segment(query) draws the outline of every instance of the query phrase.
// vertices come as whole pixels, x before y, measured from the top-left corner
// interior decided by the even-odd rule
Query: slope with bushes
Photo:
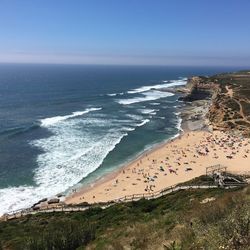
[[[181,191],[153,200],[142,200],[135,202],[114,205],[106,209],[94,208],[84,212],[44,214],[33,215],[10,221],[0,223],[0,245],[2,249],[113,249],[226,249],[250,249],[250,186],[236,190],[214,189]]]

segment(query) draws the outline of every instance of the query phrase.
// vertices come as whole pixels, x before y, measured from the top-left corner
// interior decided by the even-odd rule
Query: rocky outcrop
[[[61,202],[59,201],[61,200],[57,198],[53,198],[49,200],[48,203],[49,204],[53,204]]]
[[[216,84],[207,80],[209,79],[205,77],[191,77],[193,78],[189,78],[187,83],[186,88],[189,89],[189,93],[186,95],[180,98],[180,100],[186,101],[190,102],[198,100],[202,100],[211,98],[214,92],[217,88]]]
[[[208,123],[213,129],[237,131],[246,136],[250,137],[250,102],[249,98],[250,88],[250,72],[237,72],[230,74],[223,74],[210,77],[193,77],[189,79],[185,88],[188,89],[188,93],[179,99],[181,100],[191,102],[198,100],[210,99],[210,105],[206,116],[208,119]]]

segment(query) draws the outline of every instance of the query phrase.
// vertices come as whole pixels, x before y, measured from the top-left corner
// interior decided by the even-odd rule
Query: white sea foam
[[[92,111],[95,111],[103,109],[101,108],[89,108],[83,111],[78,111],[71,113],[73,114],[62,116],[58,116],[47,118],[43,118],[45,119],[40,120],[42,128],[43,127],[49,127],[54,125],[58,123],[59,122],[72,118],[86,114]]]
[[[183,131],[182,126],[181,128],[182,120],[183,119],[179,118],[176,126],[179,131]]]
[[[143,114],[151,114],[156,112],[154,111],[158,111],[160,110],[150,109],[138,109],[139,112]]]
[[[155,103],[150,103],[150,105],[156,106],[160,105],[160,103],[154,102]]]
[[[140,127],[144,125],[150,121],[149,119],[146,119],[141,122],[142,123],[137,124],[137,127]]]
[[[186,84],[186,80],[182,79],[183,80],[174,80],[168,81],[164,81],[163,80],[164,84],[159,84],[147,86],[142,86],[142,87],[127,91],[128,94],[132,94],[145,92],[153,89],[161,89],[177,86],[184,85]]]
[[[177,123],[176,127],[179,131],[183,131],[182,127],[181,126],[182,122],[182,118],[178,115],[180,115],[180,112],[176,112],[175,115],[176,115],[178,120],[177,119]]]
[[[127,114],[126,116],[131,119],[136,121],[140,120],[139,121],[143,119],[143,116],[139,115],[131,114]]]
[[[112,93],[106,95],[108,96],[112,96],[110,97],[120,95],[124,95],[124,93],[122,92],[118,93]]]
[[[181,134],[179,133],[178,133],[173,136],[169,138],[169,140],[173,140],[179,136]]]
[[[152,115],[156,115],[159,110],[160,109],[139,109],[137,110],[143,114],[145,114],[148,115],[146,114]]]
[[[123,137],[128,135],[126,131],[131,131],[136,128],[128,126],[124,131],[119,121],[106,119],[96,113],[95,117],[89,115],[76,117],[73,119],[68,119],[63,122],[57,123],[47,128],[51,131],[53,135],[49,137],[33,141],[30,144],[42,150],[42,153],[37,158],[38,167],[34,172],[34,178],[35,186],[29,186],[11,187],[0,190],[1,203],[0,204],[0,214],[14,210],[29,207],[40,199],[45,197],[49,197],[62,192],[76,184],[81,180],[100,166],[106,157],[115,147],[121,141]],[[94,132],[96,129],[100,131],[98,133]],[[109,127],[112,123],[112,128]]]
[[[127,105],[136,103],[148,101],[155,100],[162,98],[169,97],[169,96],[173,96],[174,94],[168,92],[164,92],[152,90],[153,91],[149,91],[141,93],[142,96],[141,97],[137,97],[125,99],[121,99],[117,100],[118,103],[123,105]]]
[[[29,186],[11,187],[11,188],[0,189],[1,204],[0,205],[0,215],[6,212],[10,212],[10,211],[29,207],[39,200],[45,197],[50,197],[58,193],[65,191],[65,189],[77,183],[100,165],[108,153],[114,149],[115,145],[119,143],[123,137],[127,135],[127,132],[118,136],[113,136],[116,138],[112,138],[112,135],[108,136],[88,150],[84,149],[77,152],[74,148],[75,154],[67,159],[62,160],[62,157],[67,157],[62,152],[56,151],[60,155],[56,156],[53,152],[50,161],[48,158],[50,154],[41,155],[39,161],[41,165],[35,173],[35,180],[38,185],[37,187]],[[60,159],[60,164],[56,161]]]
[[[150,122],[150,119],[143,119],[143,115],[128,114],[124,119],[118,122],[114,119],[109,119],[101,112],[91,112],[101,110],[101,108],[90,108],[85,110],[62,116],[49,117],[41,120],[41,126],[46,127],[52,134],[52,136],[30,142],[31,145],[40,149],[42,153],[37,158],[38,168],[34,170],[34,186],[28,186],[11,187],[0,189],[0,195],[1,199],[0,208],[0,214],[14,210],[28,207],[44,197],[50,197],[62,192],[78,183],[83,178],[98,168],[106,157],[115,147],[129,132]],[[149,89],[147,92],[136,92],[142,96],[117,101],[125,105],[132,103],[136,103],[158,99],[173,95],[171,93],[158,91]],[[157,110],[153,109],[144,109],[145,114],[154,115]],[[179,120],[177,125],[178,129],[180,128],[181,120]],[[153,105],[158,105],[161,103],[150,103]],[[95,134],[96,128],[99,132]],[[119,95],[124,93],[118,93]],[[112,123],[112,129],[110,128]]]
[[[133,127],[123,127],[122,130],[131,132],[132,131],[133,131],[137,128]]]
[[[109,152],[113,150],[116,144],[120,142],[121,140],[128,133],[124,133],[111,131],[106,134],[101,134],[97,135],[91,134],[90,136],[88,132],[78,132],[65,127],[56,131],[57,135],[49,137],[49,138],[36,141],[35,145],[46,152],[42,154],[37,159],[39,167],[35,175],[35,179],[38,184],[42,186],[51,186],[61,192],[65,189],[65,186],[69,187],[79,182],[83,178],[100,166],[100,165]]]

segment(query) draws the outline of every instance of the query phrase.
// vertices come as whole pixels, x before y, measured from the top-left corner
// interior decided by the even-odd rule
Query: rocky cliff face
[[[198,100],[202,100],[206,99],[211,98],[215,91],[216,87],[216,86],[213,82],[209,82],[207,77],[194,77],[190,78],[189,77],[186,87],[189,90],[187,95],[184,96],[179,99],[181,100],[190,102]]]
[[[210,98],[211,102],[207,116],[209,123],[214,129],[239,131],[246,136],[250,137],[250,72],[238,72],[231,74],[223,74],[210,77],[193,77],[188,80],[186,87],[189,91],[184,97],[180,98],[181,100],[191,102],[197,100]]]

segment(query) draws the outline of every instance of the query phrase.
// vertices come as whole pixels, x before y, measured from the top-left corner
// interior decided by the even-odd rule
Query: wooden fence
[[[118,203],[137,201],[144,198],[148,200],[158,198],[165,195],[181,190],[196,189],[201,189],[218,188],[218,186],[210,183],[202,183],[204,184],[190,185],[177,185],[171,186],[155,192],[136,194],[123,196],[123,197],[115,199],[105,202],[95,203],[83,205],[67,205],[63,204],[52,207],[47,206],[42,208],[38,210],[34,210],[31,208],[18,210],[10,212],[2,216],[3,220],[8,220],[12,219],[17,218],[31,214],[43,213],[60,212],[75,212],[84,211],[90,208],[99,207],[103,209]],[[229,183],[225,185],[225,188],[233,188],[241,186],[246,185],[246,183]]]
[[[135,201],[137,201],[144,198],[145,199],[153,199],[158,198],[167,194],[181,190],[194,189],[214,188],[218,188],[218,186],[209,183],[205,185],[187,185],[183,186],[179,185],[171,186],[167,188],[163,189],[159,191],[147,193],[137,194],[123,196],[123,197],[111,200],[106,202],[94,203],[86,205],[70,205],[72,206],[61,204],[63,205],[58,205],[54,207],[44,207],[38,210],[34,210],[31,208],[16,210],[3,215],[4,220],[9,220],[14,218],[18,218],[30,214],[44,213],[57,212],[67,212],[84,211],[90,208],[97,207],[106,208],[112,205],[119,203]]]

